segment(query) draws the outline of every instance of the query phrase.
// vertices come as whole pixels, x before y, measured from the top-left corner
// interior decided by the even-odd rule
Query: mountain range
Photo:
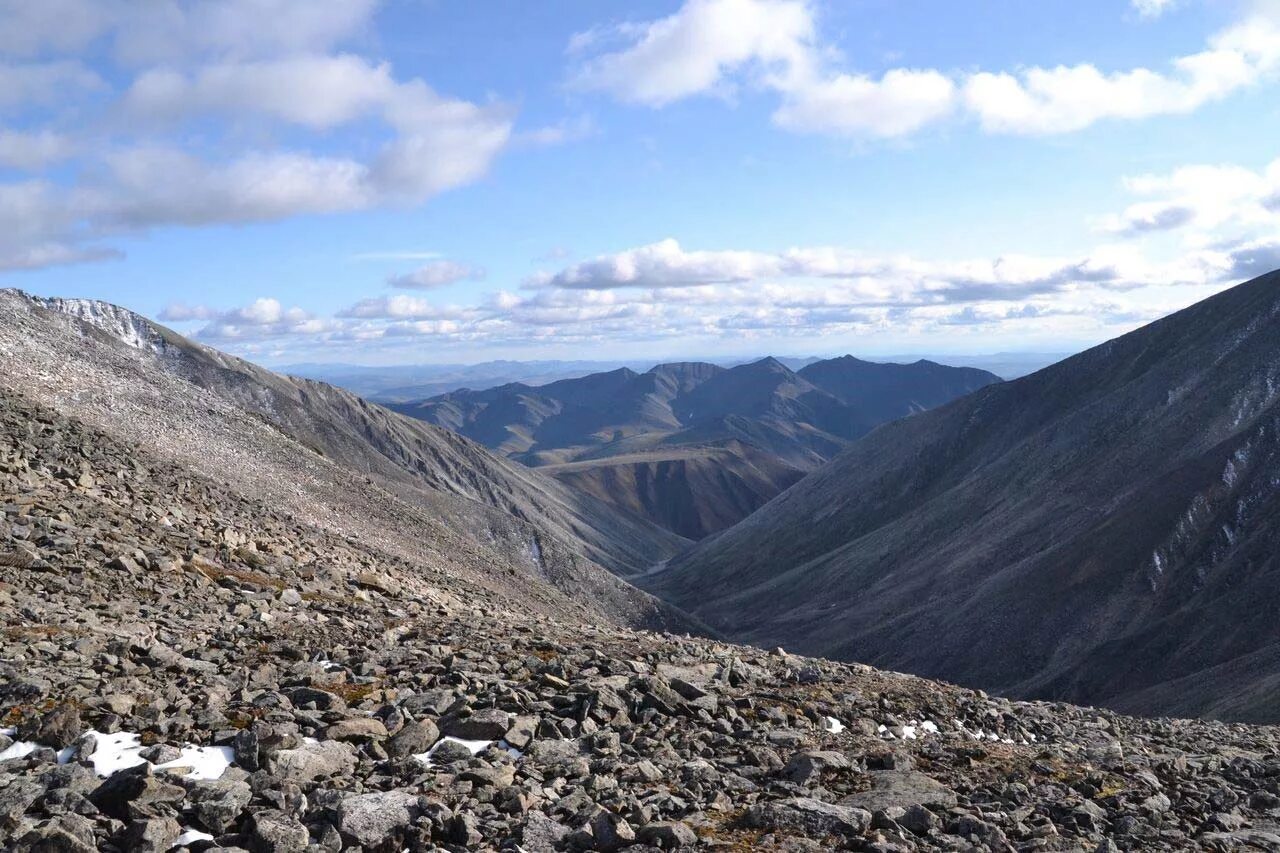
[[[982,687],[1000,693],[1107,705],[1132,712],[1275,720],[1280,691],[1280,634],[1273,614],[1280,592],[1280,277],[1275,272],[1221,293],[1208,300],[1029,376],[990,386],[935,410],[883,425],[735,526],[703,541],[645,580],[652,591],[741,641],[868,663]]]
[[[0,292],[0,848],[21,853],[54,850],[366,850],[662,851],[1280,849],[1280,728],[1000,698],[974,685],[1056,700],[1072,697],[1154,713],[1275,721],[1277,561],[1280,499],[1280,273],[1244,285],[1042,372],[880,424],[737,524],[695,543],[470,440],[318,382],[284,377],[190,341],[116,305]],[[839,385],[859,364],[830,364],[807,379],[768,359],[735,371],[682,365],[646,379],[676,385],[671,412],[718,413],[732,400],[743,433],[786,437],[786,417],[820,418],[883,399],[873,382]],[[937,674],[966,686],[795,653],[799,648]],[[583,397],[643,378],[606,374]]]
[[[627,368],[537,386],[515,383],[478,391],[463,389],[416,403],[392,405],[395,410],[454,431],[683,536],[698,539],[738,521],[880,423],[925,410],[1000,380],[993,374],[970,368],[953,368],[922,360],[911,364],[882,364],[846,357],[808,362],[796,370],[772,356],[728,368],[705,362],[660,364],[641,374]]]

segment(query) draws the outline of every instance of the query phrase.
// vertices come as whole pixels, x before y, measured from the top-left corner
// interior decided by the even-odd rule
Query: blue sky
[[[1061,351],[1097,343],[1280,263],[1280,6],[1265,1],[1117,0],[1113,2],[702,0],[645,3],[241,0],[48,0],[0,0],[0,286],[119,302],[220,348],[264,361],[453,362],[499,358],[665,358],[694,355]]]

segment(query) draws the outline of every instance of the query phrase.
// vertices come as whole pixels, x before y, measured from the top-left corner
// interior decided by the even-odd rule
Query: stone
[[[269,809],[254,813],[248,839],[249,849],[254,853],[304,853],[310,843],[310,837],[306,827],[288,813],[279,810]]]
[[[388,735],[385,725],[379,720],[372,718],[353,718],[330,725],[325,731],[325,737],[330,740],[361,742],[371,740],[384,740]]]
[[[528,813],[520,830],[521,836],[521,845],[527,853],[556,853],[563,841],[570,833],[569,828],[540,812],[534,811]]]
[[[405,724],[386,744],[387,753],[396,757],[405,757],[428,752],[439,739],[440,735],[437,726],[429,720],[419,720]]]
[[[650,844],[665,850],[673,850],[686,846],[697,844],[697,834],[685,823],[677,821],[656,821],[644,825],[637,834],[637,839],[642,843]]]
[[[505,711],[491,708],[477,711],[465,718],[448,720],[441,727],[445,735],[465,740],[497,740],[503,738],[511,724],[511,715]]]
[[[74,743],[85,730],[78,709],[68,704],[61,704],[46,713],[36,716],[18,727],[17,740],[32,741],[59,750]]]
[[[417,812],[417,796],[397,790],[344,797],[338,807],[337,814],[339,832],[347,843],[371,847],[385,842],[397,831],[407,827]]]
[[[0,788],[0,830],[16,827],[20,819],[29,807],[46,792],[46,785],[35,779],[14,776],[8,779],[6,785]]]
[[[954,791],[925,774],[915,771],[882,770],[869,773],[871,786],[869,790],[853,794],[840,800],[841,804],[874,812],[894,807],[905,808],[912,805],[933,806],[947,808],[956,805],[957,799]]]
[[[354,751],[349,744],[337,741],[325,741],[317,743],[305,743],[294,749],[278,750],[268,756],[267,771],[279,779],[300,784],[310,783],[322,779],[348,774],[354,770],[356,763]]]
[[[174,817],[164,816],[136,820],[129,824],[124,835],[125,849],[139,853],[164,853],[170,849],[182,830]]]
[[[754,805],[747,811],[746,824],[757,828],[795,832],[808,836],[816,836],[838,834],[849,836],[862,835],[870,826],[871,814],[864,809],[826,803],[812,798],[798,797]]]
[[[104,781],[88,795],[88,799],[104,813],[121,821],[155,816],[163,810],[171,808],[185,797],[186,791],[182,788],[164,781],[153,775],[151,765],[144,764],[118,771]]]
[[[93,823],[85,817],[75,814],[64,814],[41,822],[23,834],[12,848],[13,853],[93,853],[99,848],[95,840]]]
[[[204,780],[192,783],[188,790],[187,799],[191,813],[202,826],[215,835],[219,835],[229,831],[234,827],[252,798],[252,790],[247,783],[231,780]]]
[[[511,746],[520,750],[525,750],[534,740],[539,722],[538,718],[530,716],[517,716],[512,721],[510,726],[503,735],[503,739]]]

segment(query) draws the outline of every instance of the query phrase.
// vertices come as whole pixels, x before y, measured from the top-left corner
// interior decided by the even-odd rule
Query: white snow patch
[[[0,736],[12,737],[17,734],[17,729],[14,727],[7,727],[5,728],[0,728]]]
[[[837,719],[827,715],[822,722],[822,728],[827,731],[836,734],[842,733],[845,729],[845,725]]]
[[[234,751],[231,747],[223,746],[202,747],[198,746],[186,746],[181,749],[181,754],[178,759],[157,765],[157,769],[190,769],[185,775],[187,779],[200,780],[217,780],[230,767],[234,759]]]
[[[117,731],[113,734],[105,734],[100,731],[89,731],[96,743],[92,756],[88,757],[96,774],[105,777],[125,768],[145,765],[148,761],[137,753],[142,752],[142,736],[125,731]],[[231,747],[198,747],[188,744],[181,748],[177,759],[156,765],[156,770],[187,770],[187,779],[219,779],[227,770],[236,754]],[[70,746],[67,758],[59,757],[59,761],[65,763],[70,757]]]
[[[193,829],[188,829],[178,836],[171,845],[170,849],[189,845],[198,841],[215,841],[214,836],[208,833]]]
[[[32,742],[17,741],[4,750],[0,752],[0,762],[23,758],[35,751],[39,745]]]
[[[933,721],[927,721],[911,720],[900,727],[902,740],[918,740],[922,735],[931,735],[938,734],[939,728]],[[895,739],[899,737],[885,725],[878,725],[878,731],[881,736],[890,739]]]
[[[415,759],[429,767],[433,767],[432,755],[445,743],[450,742],[462,744],[470,751],[472,755],[477,755],[491,745],[497,743],[498,747],[506,750],[510,756],[517,759],[523,756],[523,752],[509,744],[504,740],[495,741],[487,740],[467,740],[445,735],[427,752],[413,755]]]

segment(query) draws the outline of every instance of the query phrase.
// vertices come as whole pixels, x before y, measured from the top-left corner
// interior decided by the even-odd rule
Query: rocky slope
[[[653,578],[653,589],[740,640],[867,662],[1016,695],[1098,703],[1130,711],[1269,721],[1280,719],[1280,647],[1272,614],[1280,597],[1280,318],[1280,275],[1270,274],[1028,377],[986,388],[941,408],[882,427],[732,529],[704,542]]]
[[[603,617],[643,624],[698,626],[610,574],[633,574],[674,553],[685,540],[502,458],[457,435],[393,413],[325,384],[283,377],[195,343],[119,307],[79,300],[38,300],[15,291],[0,291],[0,384],[20,390],[60,412],[79,417],[120,439],[138,442],[179,463],[335,533],[375,543],[421,565],[484,564],[511,578],[544,580],[597,608]]]
[[[395,406],[396,410],[458,432],[526,464],[543,468],[568,483],[686,537],[699,538],[735,523],[880,423],[922,411],[999,380],[994,375],[970,368],[954,368],[923,361],[912,364],[874,364],[847,357],[809,363],[797,372],[773,357],[729,368],[701,362],[661,364],[642,374],[625,368],[535,387],[519,383],[478,391],[464,389],[416,403]]]
[[[16,851],[421,851],[926,850],[1280,850],[1278,729],[1197,721],[1145,720],[1071,706],[1018,702],[861,666],[602,625],[542,580],[514,589],[497,566],[445,563],[432,572],[376,541],[344,536],[196,472],[147,447],[129,443],[0,389],[0,840],[0,848]]]

